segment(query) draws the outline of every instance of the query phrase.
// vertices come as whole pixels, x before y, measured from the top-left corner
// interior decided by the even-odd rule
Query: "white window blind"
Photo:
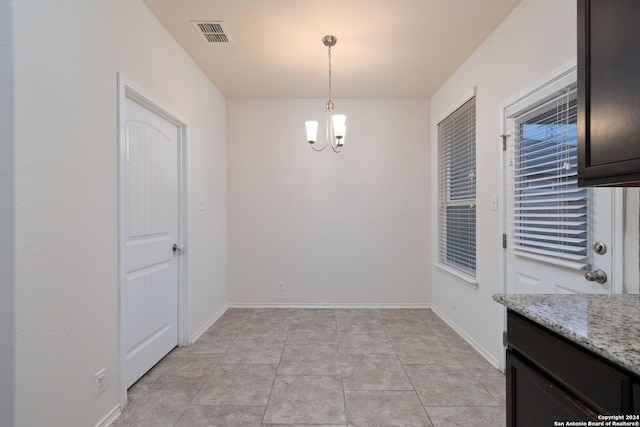
[[[511,167],[510,246],[516,254],[559,265],[579,269],[588,264],[587,236],[588,190],[577,186],[577,128],[576,124],[577,106],[577,91],[574,83],[567,87],[516,112],[512,112],[509,116],[513,138],[509,153],[509,163]]]
[[[476,276],[476,140],[476,112],[475,97],[473,97],[454,112],[438,124],[439,164],[439,262],[472,278]]]

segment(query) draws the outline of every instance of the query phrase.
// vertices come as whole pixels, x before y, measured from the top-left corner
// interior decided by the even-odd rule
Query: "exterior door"
[[[591,189],[591,197],[590,201],[591,209],[596,212],[592,213],[591,226],[592,232],[587,244],[588,254],[588,260],[584,262],[584,269],[577,266],[564,265],[560,261],[556,264],[520,254],[512,247],[507,246],[506,275],[507,293],[525,294],[530,293],[546,294],[553,293],[583,293],[594,294],[599,293],[608,294],[613,293],[612,283],[616,278],[613,273],[612,252],[612,208],[615,202],[611,188]],[[590,281],[585,278],[586,273],[602,270],[607,276],[607,280],[602,284],[594,280]],[[596,241],[606,244],[607,252],[603,255],[597,254],[592,248]],[[507,240],[512,246],[512,239]]]
[[[122,260],[121,284],[126,362],[126,387],[128,388],[178,344],[178,282],[177,253],[172,246],[178,241],[178,176],[179,130],[177,126],[127,97],[124,110],[124,142],[121,155],[121,187],[123,208],[121,212]]]
[[[577,114],[575,69],[505,108],[506,158],[505,176],[506,200],[506,237],[505,276],[507,293],[612,293],[614,281],[620,281],[621,272],[614,271],[613,257],[617,251],[613,224],[616,212],[616,193],[610,188],[582,188],[577,186]]]

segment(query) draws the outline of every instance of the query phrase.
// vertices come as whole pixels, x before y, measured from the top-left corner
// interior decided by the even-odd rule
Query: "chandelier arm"
[[[327,140],[325,140],[325,142],[322,148],[316,148],[315,149],[314,144],[310,144],[311,148],[315,151],[319,152],[324,150],[327,146]]]

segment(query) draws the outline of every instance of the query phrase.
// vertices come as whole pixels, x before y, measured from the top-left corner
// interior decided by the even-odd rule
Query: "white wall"
[[[13,423],[14,379],[14,369],[15,365],[14,350],[14,316],[15,282],[14,223],[14,133],[13,124],[14,104],[13,81],[13,49],[12,6],[10,0],[0,0],[0,243],[0,312],[0,426],[9,425]]]
[[[336,112],[346,114],[348,128],[346,145],[338,155],[329,149],[315,153],[305,140],[304,120],[321,120],[319,134],[323,135],[325,99],[291,99],[287,100],[233,99],[227,102],[228,128],[228,210],[229,304],[351,304],[380,305],[425,304],[429,302],[428,266],[429,254],[428,166],[429,162],[429,109],[427,100],[335,100]],[[277,292],[278,280],[285,280],[287,291]]]
[[[226,131],[224,98],[139,0],[63,0],[52,2],[22,0],[13,2],[15,63],[15,213],[16,267],[15,290],[15,424],[22,426],[60,425],[69,426],[93,426],[117,406],[118,281],[117,184],[117,75],[118,71],[190,124],[191,162],[191,240],[192,332],[201,327],[226,304]],[[93,399],[93,374],[103,367],[107,368],[107,390]],[[198,197],[206,199],[207,211],[196,210]]]
[[[490,210],[490,198],[493,193],[501,196],[501,108],[508,101],[531,90],[533,86],[575,64],[576,52],[576,2],[572,0],[524,0],[498,28],[468,59],[431,99],[431,132],[433,143],[431,148],[432,218],[432,233],[436,237],[437,187],[437,120],[467,92],[477,86],[477,239],[477,273],[479,288],[473,289],[434,267],[431,268],[432,292],[432,303],[435,309],[468,335],[484,353],[496,363],[500,360],[502,352],[503,308],[491,299],[492,294],[502,292],[501,212]],[[456,300],[456,310],[450,305],[453,296]],[[434,239],[432,248],[435,260],[437,258]],[[500,196],[500,210],[505,203]]]

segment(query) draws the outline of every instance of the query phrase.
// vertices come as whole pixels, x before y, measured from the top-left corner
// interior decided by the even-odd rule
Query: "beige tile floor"
[[[230,309],[190,348],[176,348],[128,390],[129,405],[113,426],[239,426],[243,427],[310,426],[368,426],[499,427],[505,425],[505,378],[430,310],[380,309]]]

